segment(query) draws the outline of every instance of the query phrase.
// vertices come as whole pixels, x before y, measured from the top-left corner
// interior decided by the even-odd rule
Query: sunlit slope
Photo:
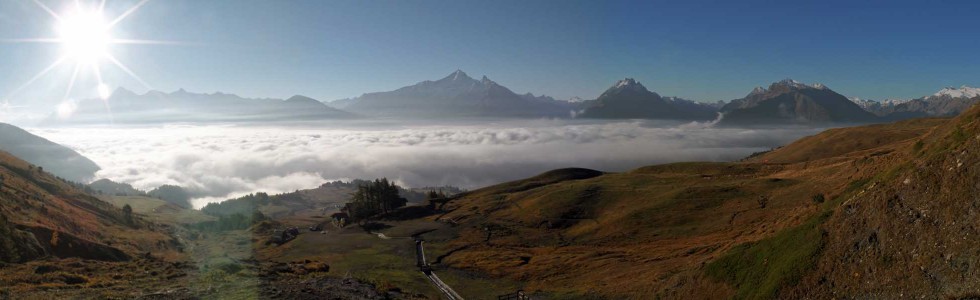
[[[556,170],[531,179],[501,184],[467,193],[445,205],[448,213],[431,219],[455,224],[461,235],[449,242],[439,262],[449,266],[524,281],[528,290],[549,292],[557,295],[648,298],[659,296],[671,298],[699,296],[706,298],[730,297],[747,298],[771,298],[809,273],[825,244],[824,225],[837,216],[841,200],[858,192],[866,182],[909,160],[907,153],[919,136],[933,131],[944,120],[916,120],[899,123],[830,130],[742,163],[683,163],[644,167],[629,172],[578,176],[555,176],[569,170]],[[872,142],[855,142],[855,137],[870,137]]]
[[[980,246],[980,197],[980,108],[976,107],[937,127],[917,141],[906,145],[894,154],[896,161],[888,166],[888,170],[868,179],[856,192],[844,198],[823,227],[828,237],[814,271],[806,275],[798,286],[783,295],[790,297],[803,294],[815,294],[830,297],[848,295],[857,298],[893,298],[904,297],[957,299],[976,297],[980,286],[979,250]]]
[[[110,261],[127,260],[140,253],[151,251],[163,256],[174,254],[177,243],[161,226],[144,220],[134,213],[130,218],[119,208],[83,192],[43,170],[4,152],[0,152],[0,174],[3,178],[0,193],[0,241],[4,254],[1,260],[11,262],[22,262],[47,257],[75,257]]]
[[[873,149],[898,142],[908,141],[919,137],[941,124],[946,122],[950,119],[930,118],[907,120],[889,124],[881,124],[855,127],[830,129],[815,135],[802,138],[793,143],[774,151],[753,158],[748,161],[778,163],[794,163],[818,160],[830,158],[841,158],[864,150]]]

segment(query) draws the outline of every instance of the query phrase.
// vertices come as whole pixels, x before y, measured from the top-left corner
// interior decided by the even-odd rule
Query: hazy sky
[[[339,1],[151,0],[113,29],[113,37],[177,41],[178,45],[116,45],[109,51],[154,89],[170,91],[180,88],[201,92],[225,91],[252,97],[285,97],[301,93],[324,101],[355,96],[365,92],[389,90],[428,79],[438,79],[459,68],[478,78],[484,74],[519,93],[530,92],[558,97],[595,97],[619,78],[634,77],[656,92],[699,100],[727,100],[744,96],[754,87],[789,77],[806,82],[820,82],[846,95],[877,99],[917,97],[932,93],[944,86],[980,85],[980,40],[976,36],[980,2],[824,1],[635,1]],[[9,94],[56,59],[60,50],[57,44],[1,43],[0,52],[0,99],[15,105],[59,103],[72,73],[72,64],[65,64],[14,96]],[[0,0],[0,39],[54,37],[54,19],[30,0]],[[103,76],[110,87],[124,86],[137,91],[146,89],[113,66],[103,63]],[[82,72],[70,97],[95,96],[95,81]],[[106,18],[114,18],[138,1],[107,0]],[[74,1],[41,1],[58,13]]]

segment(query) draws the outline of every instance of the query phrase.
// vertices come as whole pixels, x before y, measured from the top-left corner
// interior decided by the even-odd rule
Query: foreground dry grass
[[[769,298],[807,273],[826,242],[822,223],[837,210],[840,202],[860,191],[866,182],[907,159],[908,149],[923,135],[948,121],[931,119],[852,128],[830,130],[744,162],[732,163],[682,163],[648,167],[617,174],[589,174],[582,170],[557,170],[534,178],[481,189],[449,202],[448,213],[430,219],[455,225],[460,235],[441,246],[441,263],[451,267],[524,282],[527,290],[568,297],[635,298]],[[800,244],[790,248],[783,244]]]

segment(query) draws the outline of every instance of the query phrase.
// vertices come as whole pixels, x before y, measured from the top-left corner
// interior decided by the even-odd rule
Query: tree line
[[[350,202],[346,204],[343,210],[355,222],[366,220],[378,214],[386,214],[394,210],[407,204],[407,200],[399,195],[400,187],[384,178],[360,184],[350,198]]]

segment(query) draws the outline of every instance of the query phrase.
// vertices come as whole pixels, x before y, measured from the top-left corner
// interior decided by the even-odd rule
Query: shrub
[[[817,194],[812,196],[812,201],[817,204],[824,203],[825,201],[825,196],[822,194]]]

